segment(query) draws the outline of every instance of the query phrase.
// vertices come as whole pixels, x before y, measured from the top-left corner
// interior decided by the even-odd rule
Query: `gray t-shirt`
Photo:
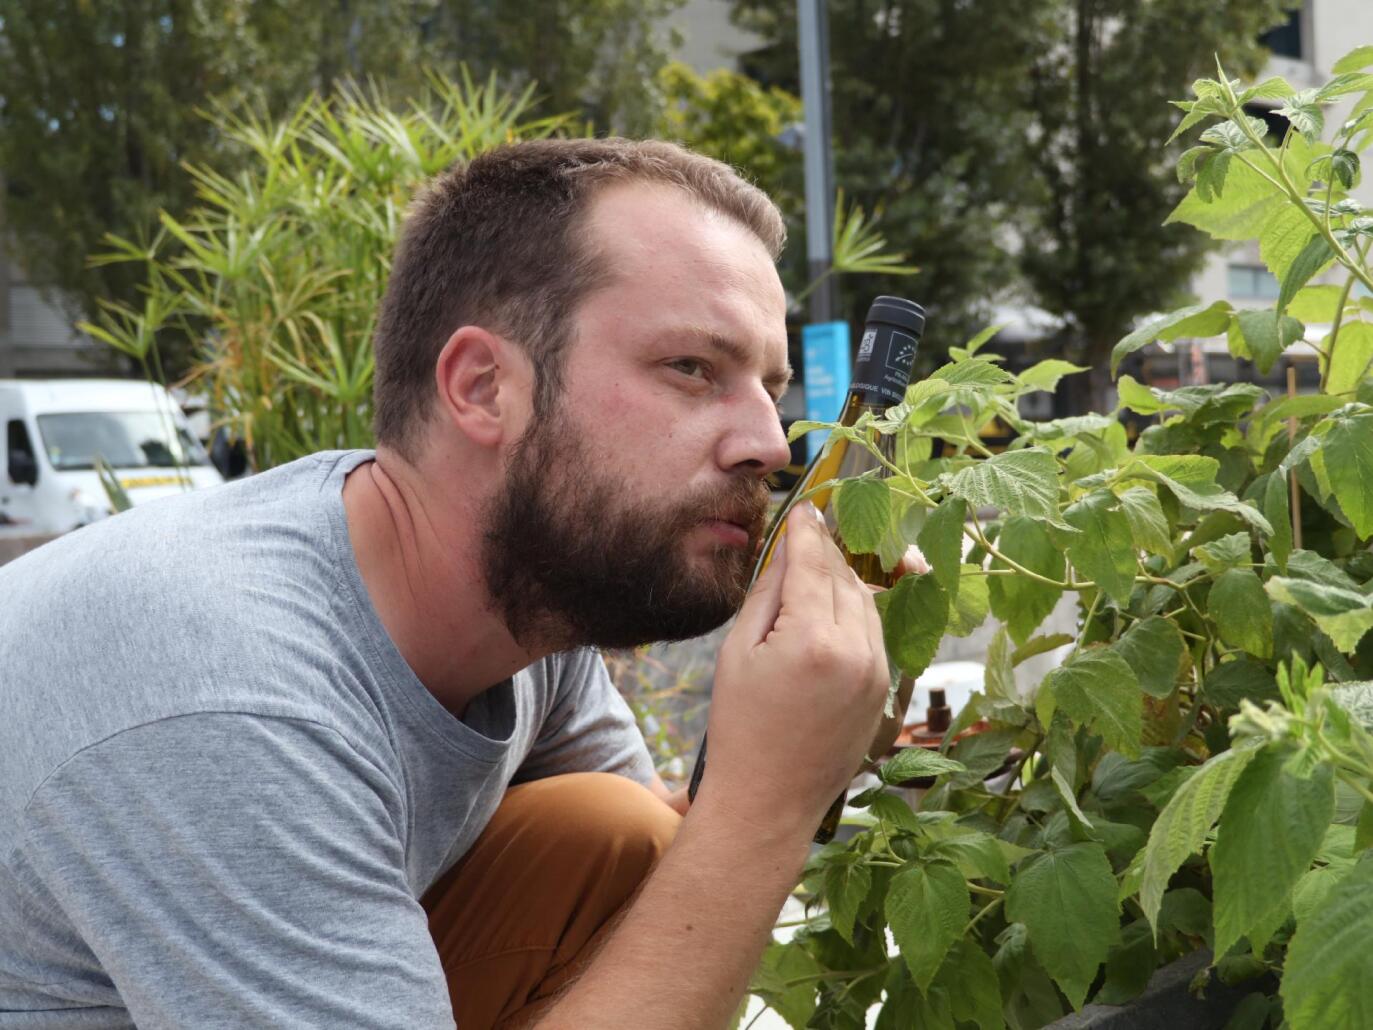
[[[366,593],[349,542],[341,494],[343,479],[370,451],[319,454],[233,484],[150,504],[77,531],[0,568],[0,1027],[451,1026],[453,1012],[418,897],[472,845],[510,783],[569,771],[602,770],[649,782],[653,769],[643,741],[598,656],[585,650],[548,658],[480,694],[459,721],[422,686],[386,634]]]

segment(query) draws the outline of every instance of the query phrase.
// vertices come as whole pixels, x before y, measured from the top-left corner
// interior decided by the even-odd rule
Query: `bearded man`
[[[0,570],[0,664],[5,702],[0,747],[0,1027],[340,1026],[714,1027],[728,1023],[825,809],[858,764],[880,718],[888,673],[875,606],[810,510],[791,517],[784,554],[744,599],[767,497],[763,479],[789,459],[775,406],[788,379],[784,293],[774,267],[784,230],[774,205],[725,166],[665,143],[567,139],[506,146],[439,177],[415,204],[403,232],[376,331],[376,452],[322,453],[226,486],[138,508],[53,542]],[[710,726],[711,761],[693,806],[664,787],[594,648],[697,636],[739,612],[719,656]]]

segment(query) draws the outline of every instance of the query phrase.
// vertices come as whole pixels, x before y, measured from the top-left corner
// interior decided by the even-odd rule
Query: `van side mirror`
[[[11,448],[8,454],[9,479],[16,484],[35,486],[38,478],[38,468],[33,453],[20,448]]]

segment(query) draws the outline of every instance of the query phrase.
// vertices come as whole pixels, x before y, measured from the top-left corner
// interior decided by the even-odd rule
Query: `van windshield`
[[[38,415],[37,422],[47,456],[53,468],[59,470],[93,469],[97,454],[114,469],[208,465],[208,456],[197,440],[183,427],[176,424],[170,414],[153,411],[87,412]]]

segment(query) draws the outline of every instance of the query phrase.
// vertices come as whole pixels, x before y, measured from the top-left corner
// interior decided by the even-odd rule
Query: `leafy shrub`
[[[876,434],[896,435],[899,453],[886,478],[851,480],[838,487],[839,533],[887,555],[918,541],[933,570],[904,579],[882,600],[889,652],[911,676],[922,672],[944,633],[965,633],[992,615],[1002,624],[988,651],[985,685],[956,721],[939,752],[905,751],[882,768],[884,784],[852,800],[872,821],[851,840],[820,849],[805,871],[812,917],[790,943],[770,945],[753,989],[794,1026],[857,1027],[880,1000],[878,1027],[1040,1027],[1090,999],[1117,1004],[1139,994],[1156,966],[1203,946],[1214,950],[1208,977],[1255,984],[1244,1025],[1316,1030],[1373,1025],[1373,682],[1373,383],[1373,301],[1353,286],[1373,287],[1373,219],[1351,195],[1373,125],[1373,46],[1345,57],[1328,86],[1298,92],[1277,78],[1248,89],[1225,78],[1197,82],[1179,131],[1210,122],[1178,171],[1195,185],[1172,216],[1225,239],[1256,239],[1282,290],[1274,309],[1238,312],[1225,303],[1184,309],[1147,324],[1118,344],[1113,363],[1152,341],[1224,335],[1233,353],[1266,371],[1312,321],[1331,325],[1314,350],[1322,371],[1319,394],[1276,398],[1247,383],[1152,389],[1122,376],[1118,411],[1037,423],[1020,417],[1017,399],[1083,370],[1049,359],[1013,376],[985,347],[991,331],[952,352],[952,361],[909,389],[904,404],[842,433],[873,449]],[[1067,644],[1067,657],[1027,698],[1015,687],[1015,668],[1027,658]],[[1257,97],[1278,100],[1293,129],[1279,142],[1242,108]],[[1063,595],[1077,598],[1076,635],[1040,632]],[[1018,435],[1005,453],[988,453],[978,431],[998,417]],[[891,787],[921,773],[938,777],[914,809]],[[1353,114],[1323,142],[1323,107],[1356,97]],[[1125,410],[1152,421],[1132,442],[1119,416]],[[1259,976],[1278,974],[1282,992],[1270,999]],[[983,731],[954,739],[981,718]],[[1336,282],[1311,283],[1329,267]]]

